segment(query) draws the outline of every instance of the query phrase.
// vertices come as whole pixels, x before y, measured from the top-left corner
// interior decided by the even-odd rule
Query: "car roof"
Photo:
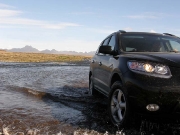
[[[156,33],[144,32],[126,32],[121,34],[144,34],[157,35],[162,35],[164,34]]]
[[[166,33],[158,33],[144,32],[128,32],[122,31],[124,32],[119,31],[115,32],[121,35],[133,35],[131,34],[140,35],[150,35],[159,36],[163,36],[172,37],[179,38],[179,37],[172,34]]]

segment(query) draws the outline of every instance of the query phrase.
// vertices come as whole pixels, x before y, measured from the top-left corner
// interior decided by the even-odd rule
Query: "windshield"
[[[130,35],[128,35],[130,34],[122,36],[122,38],[121,43],[123,51],[130,52],[179,52],[180,48],[180,39],[178,38],[165,36],[153,35],[136,35],[138,34]]]

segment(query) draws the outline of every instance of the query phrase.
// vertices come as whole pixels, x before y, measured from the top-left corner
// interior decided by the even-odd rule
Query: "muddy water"
[[[92,97],[87,94],[88,88],[88,72],[89,68],[88,66],[62,65],[52,63],[50,64],[36,64],[34,63],[30,64],[26,63],[22,64],[16,63],[1,63],[0,72],[0,125],[2,129],[1,133],[18,134],[56,134],[60,133],[65,134],[71,134],[75,133],[78,134],[79,130],[84,130],[84,132],[93,132],[90,130],[94,130],[101,133],[105,133],[107,131],[116,131],[111,126],[106,119],[106,99],[102,98],[98,98]]]
[[[78,135],[82,134],[86,135],[91,134],[93,135],[98,134],[124,134],[122,133],[131,134],[148,134],[148,132],[155,133],[165,133],[163,126],[160,130],[160,127],[158,123],[147,122],[146,120],[132,121],[130,128],[126,129],[122,132],[116,133],[118,128],[113,126],[109,121],[109,118],[107,114],[107,99],[102,96],[98,97],[93,97],[87,94],[88,88],[88,76],[89,66],[83,66],[53,63],[43,63],[39,64],[33,63],[0,63],[0,134],[9,135],[51,135],[55,134],[62,135]],[[177,134],[179,128],[178,124],[172,126],[168,125],[165,129],[170,128],[170,134],[176,131]],[[177,129],[173,129],[174,126]],[[151,130],[148,128],[151,127]]]

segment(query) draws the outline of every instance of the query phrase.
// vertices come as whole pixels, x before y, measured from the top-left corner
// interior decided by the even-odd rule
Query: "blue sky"
[[[103,39],[108,35],[117,30],[136,31],[144,32],[171,33],[180,36],[180,7],[179,9],[180,1],[178,0],[158,0],[136,0],[132,1],[128,0],[93,0],[89,1],[85,0],[0,0],[0,48],[6,49],[15,48],[20,48],[26,45],[30,45],[40,50],[49,49],[55,49],[61,51],[75,51],[82,52],[95,51]]]

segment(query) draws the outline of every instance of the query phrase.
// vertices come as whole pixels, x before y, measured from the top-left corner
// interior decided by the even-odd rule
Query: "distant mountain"
[[[59,51],[59,54],[63,54],[76,55],[90,55],[91,56],[95,54],[95,52],[94,51],[90,52],[83,52],[69,51]]]
[[[61,54],[76,55],[80,55],[91,56],[95,54],[95,52],[94,51],[88,52],[83,52],[69,51],[58,51],[54,49],[50,50],[46,49],[47,50],[39,51],[38,49],[31,47],[33,46],[26,45],[25,47],[21,48],[15,48],[7,50],[7,51],[14,52],[21,52],[34,53],[38,53],[53,54]]]
[[[37,53],[41,52],[37,49],[32,47],[33,46],[26,45],[25,47],[21,48],[14,48],[7,51],[14,52],[23,52],[33,53]]]
[[[46,49],[47,50],[40,51],[41,53],[54,54],[59,54],[59,52],[58,51],[54,49],[50,50]]]

